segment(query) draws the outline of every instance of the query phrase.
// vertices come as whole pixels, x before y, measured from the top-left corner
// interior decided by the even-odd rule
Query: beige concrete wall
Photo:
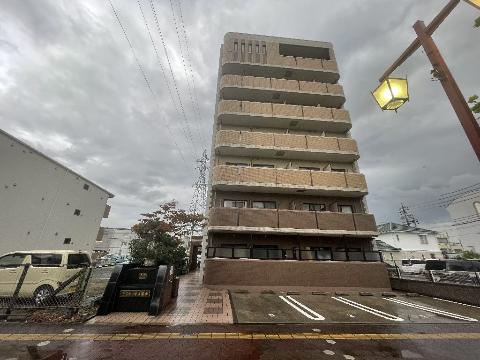
[[[349,288],[353,289],[364,288],[390,289],[390,284],[386,268],[384,263],[350,262],[289,261],[269,260],[253,260],[213,259],[205,259],[204,284],[209,285],[229,287],[245,286],[284,287],[296,286],[301,287],[330,288]]]

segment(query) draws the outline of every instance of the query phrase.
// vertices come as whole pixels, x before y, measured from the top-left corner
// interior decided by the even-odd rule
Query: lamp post
[[[444,7],[428,26],[425,26],[424,22],[419,20],[413,26],[416,33],[417,37],[400,56],[386,71],[380,78],[380,86],[372,93],[382,110],[396,110],[408,100],[408,87],[404,78],[406,91],[396,93],[404,96],[399,99],[392,87],[391,82],[398,79],[389,77],[392,73],[398,67],[421,46],[422,46],[433,67],[434,74],[439,79],[446,94],[449,99],[454,110],[479,161],[480,161],[480,127],[461,92],[455,80],[431,36],[438,27],[458,4],[461,0],[450,0],[448,4]],[[465,1],[480,10],[480,0],[465,0]]]

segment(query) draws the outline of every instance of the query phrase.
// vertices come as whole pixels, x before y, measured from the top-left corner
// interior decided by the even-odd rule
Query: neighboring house
[[[379,235],[375,238],[377,248],[383,252],[384,260],[388,262],[397,261],[404,259],[420,259],[443,258],[442,250],[439,241],[442,242],[445,240],[444,236],[436,231],[389,222],[378,226]],[[382,243],[384,245],[382,250]]]
[[[458,236],[458,240],[462,245],[464,250],[474,251],[475,252],[480,253],[480,191],[467,193],[453,200],[446,208],[449,213],[457,234]]]
[[[107,203],[108,199],[113,197],[113,194],[0,129],[0,253],[22,250],[79,250],[91,252],[99,235],[99,229],[102,218],[108,217],[110,207]]]
[[[100,241],[95,244],[94,251],[98,253],[101,253],[113,255],[117,255],[123,257],[128,257],[130,254],[130,242],[136,238],[136,235],[130,229],[126,228],[103,228],[103,235]]]

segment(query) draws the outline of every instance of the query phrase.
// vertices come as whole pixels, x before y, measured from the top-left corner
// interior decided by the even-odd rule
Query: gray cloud
[[[366,174],[370,192],[368,199],[370,211],[375,213],[378,222],[397,219],[397,209],[401,201],[410,204],[432,200],[442,193],[477,182],[480,173],[478,163],[438,82],[430,81],[428,59],[420,50],[396,72],[400,75],[408,74],[412,100],[396,114],[380,112],[370,94],[382,72],[414,38],[413,23],[418,19],[430,20],[442,5],[436,1],[325,1],[183,0],[182,10],[189,39],[200,117],[194,117],[169,1],[155,1],[159,21],[194,139],[195,154],[190,150],[190,142],[183,136],[182,119],[170,97],[136,2],[124,0],[112,0],[156,95],[149,93],[128,46],[107,2],[95,0],[76,2],[6,0],[0,13],[0,127],[16,135],[116,194],[107,225],[130,226],[142,212],[152,209],[161,201],[176,198],[184,206],[188,206],[195,174],[194,161],[201,147],[209,150],[215,100],[219,49],[225,32],[234,31],[329,41],[334,44],[347,98],[346,108],[351,112],[353,124],[352,134],[358,141],[362,157],[360,161],[361,170]],[[473,9],[462,2],[434,35],[465,96],[478,92],[479,74],[475,67],[480,51],[477,45],[479,32],[472,27],[475,16]],[[168,69],[148,1],[142,3],[164,67]],[[425,222],[444,221],[447,215],[442,208],[419,211],[418,216]],[[183,152],[184,163],[172,140],[176,140]],[[168,131],[166,124],[170,126],[173,136]]]

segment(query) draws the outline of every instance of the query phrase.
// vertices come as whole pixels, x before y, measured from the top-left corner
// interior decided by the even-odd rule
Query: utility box
[[[111,312],[148,312],[149,315],[158,315],[170,302],[173,296],[175,278],[173,266],[162,265],[157,267],[148,267],[131,264],[117,265],[112,273],[104,293],[97,315],[105,315]]]

